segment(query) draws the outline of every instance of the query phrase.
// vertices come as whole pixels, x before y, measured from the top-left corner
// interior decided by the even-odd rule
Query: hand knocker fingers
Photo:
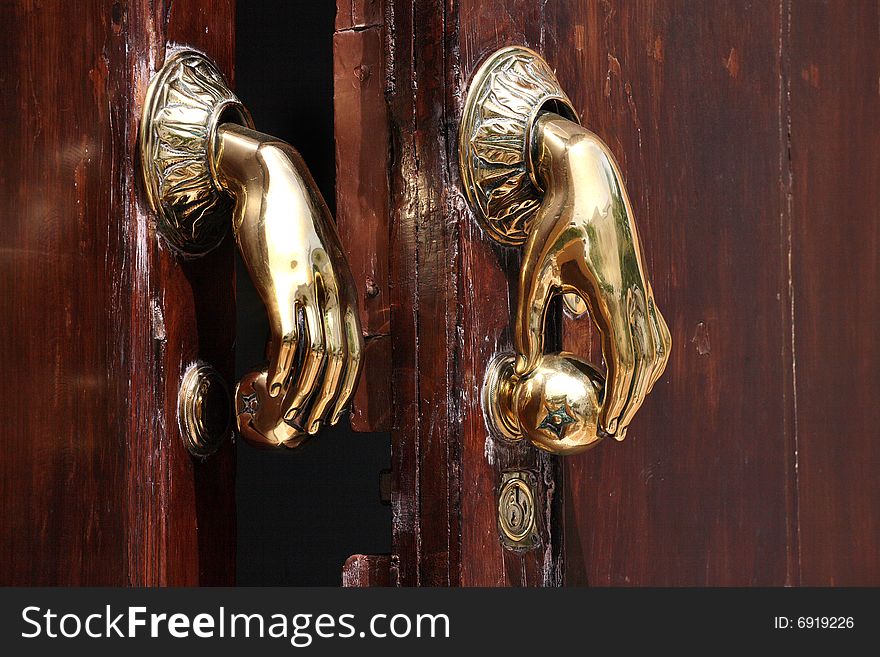
[[[640,289],[635,296],[634,308],[630,325],[631,327],[634,352],[634,368],[631,388],[619,420],[615,438],[622,441],[625,437],[627,429],[635,414],[641,406],[647,393],[655,359],[655,342],[646,309],[642,293]]]
[[[649,310],[650,322],[653,329],[656,341],[656,357],[649,387],[649,392],[653,389],[654,385],[665,370],[671,351],[672,340],[670,332],[665,320],[661,313],[657,309],[652,297],[649,301]]]
[[[311,408],[308,419],[305,425],[310,434],[316,433],[320,428],[326,412],[338,394],[345,362],[346,350],[346,344],[344,332],[343,319],[338,291],[333,283],[328,283],[326,287],[323,302],[323,327],[326,343],[326,363],[323,375],[323,380]]]
[[[517,354],[515,369],[517,375],[524,376],[534,370],[541,358],[544,346],[544,323],[549,304],[558,283],[555,279],[555,270],[548,258],[536,272],[529,266],[524,266],[521,278],[521,288],[519,298],[519,310],[517,316],[518,325],[515,332],[515,346]]]
[[[338,397],[335,404],[331,419],[331,424],[336,425],[354,393],[362,365],[362,356],[364,345],[362,335],[357,317],[357,310],[356,305],[349,305],[345,311],[344,320],[346,340],[348,355]]]
[[[614,435],[617,430],[620,416],[626,404],[632,384],[635,366],[635,357],[630,325],[626,308],[617,306],[607,312],[613,315],[607,319],[602,330],[602,349],[607,369],[605,393],[600,418],[600,427],[610,435]]]
[[[270,396],[275,397],[283,396],[291,382],[292,369],[297,349],[298,337],[297,323],[294,310],[294,317],[273,318],[273,333],[278,337],[273,337],[273,341],[277,340],[277,349],[273,349],[267,371],[268,392]]]
[[[288,412],[284,415],[287,420],[292,419],[303,407],[314,391],[326,357],[326,346],[324,332],[316,286],[311,284],[299,301],[302,308],[306,332],[306,346],[303,356],[301,369],[293,390],[293,394]]]

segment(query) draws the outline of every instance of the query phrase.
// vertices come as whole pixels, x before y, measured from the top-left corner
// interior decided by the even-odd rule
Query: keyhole
[[[533,495],[527,484],[522,479],[512,478],[505,483],[499,496],[498,517],[500,528],[509,541],[519,544],[527,538],[533,530],[535,524]]]
[[[521,492],[518,488],[514,488],[510,493],[508,497],[508,524],[511,529],[518,532],[522,527],[526,513],[523,502]]]

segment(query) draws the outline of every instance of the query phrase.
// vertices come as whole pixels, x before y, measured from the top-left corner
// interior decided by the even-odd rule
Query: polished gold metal
[[[179,428],[186,447],[194,456],[207,457],[217,451],[224,441],[231,436],[231,402],[227,386],[217,370],[205,363],[194,363],[186,371],[182,379],[178,394],[178,418]]]
[[[266,307],[271,333],[266,366],[243,377],[236,388],[235,409],[239,433],[249,442],[262,447],[297,446],[323,426],[338,422],[353,393],[360,373],[363,342],[352,276],[329,210],[302,159],[293,147],[275,138],[252,130],[249,114],[231,92],[214,64],[199,52],[185,51],[170,58],[151,84],[141,126],[141,157],[148,197],[159,218],[159,229],[176,248],[193,255],[215,246],[231,223],[237,245],[255,286]]]
[[[604,385],[603,377],[592,366],[573,355],[564,353],[547,354],[542,357],[537,368],[528,376],[520,377],[515,374],[515,357],[511,354],[501,354],[490,363],[483,391],[483,403],[489,424],[505,439],[520,440],[525,436],[537,447],[550,453],[568,455],[585,451],[599,442],[602,437],[597,426]]]
[[[549,110],[546,104],[520,108],[520,115],[536,116],[530,130],[515,132],[517,139],[530,139],[524,145],[530,174],[544,194],[531,222],[527,224],[514,333],[515,361],[501,359],[490,368],[484,390],[484,405],[489,425],[502,436],[515,439],[525,435],[539,448],[562,455],[585,450],[609,435],[622,440],[633,417],[666,366],[671,348],[670,332],[656,305],[645,267],[631,206],[617,162],[601,139],[572,120]],[[544,354],[544,325],[551,300],[558,295],[565,295],[568,309],[575,314],[587,310],[601,333],[607,380],[603,380],[593,367],[571,354]],[[462,153],[463,181],[474,181],[474,165],[466,154],[472,140],[463,135],[459,141]],[[492,98],[485,90],[471,87],[469,98]],[[478,74],[473,85],[493,86]],[[511,153],[519,147],[511,144],[507,147]],[[474,210],[482,217],[478,204]]]
[[[215,167],[219,184],[236,200],[232,224],[235,238],[250,275],[266,307],[271,331],[268,367],[244,376],[236,391],[236,411],[239,430],[246,439],[258,445],[295,447],[327,423],[336,424],[354,391],[360,371],[363,342],[353,281],[332,217],[301,157],[291,146],[275,138],[240,126],[227,124],[218,127]]]
[[[516,411],[517,405],[515,401],[517,378],[514,372],[515,358],[513,354],[499,354],[489,363],[482,389],[482,405],[488,426],[505,439],[511,441],[519,441],[524,437],[524,433],[519,424],[519,420]]]
[[[233,201],[216,186],[211,168],[213,161],[210,153],[215,137],[214,132],[221,119],[253,127],[250,115],[228,86],[223,76],[212,61],[198,52],[186,50],[173,54],[152,80],[147,91],[139,137],[143,179],[150,207],[157,215],[159,233],[177,250],[190,255],[201,255],[217,246],[227,233]]]
[[[497,514],[502,544],[509,549],[519,551],[531,549],[540,543],[537,528],[535,498],[529,476],[525,471],[503,472],[499,493]]]
[[[558,82],[552,69],[536,52],[524,47],[515,46],[498,50],[482,64],[470,85],[464,108],[459,136],[459,156],[462,181],[469,200],[483,226],[494,239],[506,245],[520,245],[525,242],[541,202],[540,182],[534,177],[530,159],[531,130],[539,111],[549,108],[576,121],[576,112]]]

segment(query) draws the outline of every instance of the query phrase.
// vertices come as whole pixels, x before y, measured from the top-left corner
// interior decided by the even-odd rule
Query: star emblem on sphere
[[[248,414],[255,415],[259,407],[259,403],[256,392],[251,394],[242,396],[243,407],[241,413],[243,414],[247,413]]]
[[[549,410],[547,415],[539,426],[539,428],[546,429],[553,433],[557,439],[561,438],[563,434],[565,426],[573,423],[577,420],[569,413],[565,403],[555,410]]]

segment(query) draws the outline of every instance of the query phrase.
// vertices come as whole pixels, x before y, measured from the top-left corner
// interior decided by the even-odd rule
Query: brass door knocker
[[[330,213],[304,162],[293,147],[271,136],[253,130],[251,116],[229,88],[215,64],[202,54],[188,49],[172,55],[150,83],[140,128],[141,165],[148,197],[166,241],[185,255],[199,255],[218,245],[230,225],[245,264],[267,310],[271,332],[267,366],[244,377],[237,385],[234,402],[239,433],[248,441],[259,446],[297,446],[327,423],[336,424],[353,393],[360,373],[363,344],[353,279]],[[211,450],[192,413],[183,413],[180,425],[192,452],[204,455]],[[181,389],[181,407],[187,409],[200,403],[188,386]]]
[[[502,436],[515,440],[528,437],[535,446],[552,453],[569,454],[586,450],[608,435],[622,441],[637,410],[664,370],[671,348],[671,334],[655,303],[645,266],[631,206],[618,165],[607,146],[594,134],[580,125],[573,107],[548,64],[538,54],[524,47],[508,47],[493,54],[478,70],[469,88],[459,136],[460,170],[469,201],[485,229],[501,244],[524,247],[514,334],[515,355],[500,355],[489,367],[484,388],[484,404],[489,425]],[[606,378],[573,353],[544,354],[544,325],[551,298],[563,294],[566,305],[578,312],[587,310],[601,332]]]

